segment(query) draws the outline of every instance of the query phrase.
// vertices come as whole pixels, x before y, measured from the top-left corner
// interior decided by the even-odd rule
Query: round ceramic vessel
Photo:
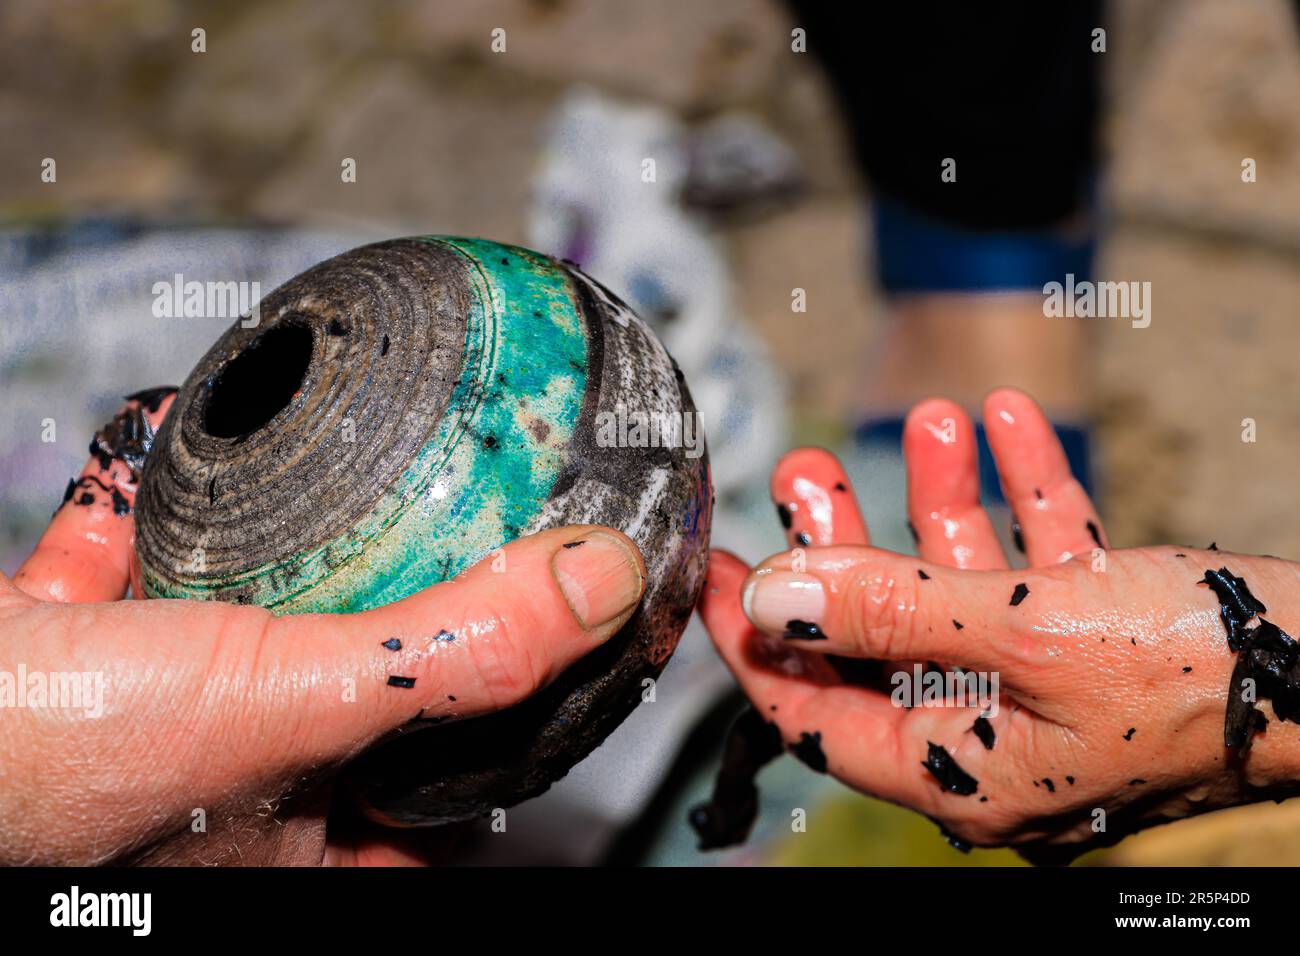
[[[512,539],[554,526],[587,522],[617,527],[638,542],[650,573],[643,603],[622,631],[532,698],[504,712],[403,733],[360,758],[347,773],[368,813],[393,823],[419,825],[469,818],[538,794],[597,746],[640,701],[645,679],[657,677],[679,640],[703,583],[711,512],[707,458],[690,394],[676,365],[645,325],[619,299],[573,266],[530,251],[477,239],[422,237],[377,243],[337,256],[295,277],[262,300],[258,322],[238,322],[212,347],[182,386],[144,468],[137,504],[136,591],[139,595],[259,604],[277,613],[360,611],[384,605],[454,576]]]

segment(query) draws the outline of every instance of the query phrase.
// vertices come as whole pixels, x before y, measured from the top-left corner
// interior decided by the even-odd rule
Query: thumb
[[[275,619],[260,652],[252,705],[262,711],[254,722],[260,726],[312,727],[296,744],[287,739],[266,750],[269,756],[280,746],[303,750],[311,759],[338,757],[414,718],[468,717],[513,705],[546,685],[573,662],[613,636],[631,616],[645,590],[645,567],[635,543],[617,531],[589,526],[574,526],[543,532],[508,544],[450,582],[432,587],[386,607],[351,615],[302,615]]]
[[[88,719],[52,720],[50,709],[12,708],[0,724],[1,779],[20,783],[18,806],[28,797],[44,809],[38,820],[20,813],[41,859],[99,860],[187,825],[193,808],[263,806],[355,755],[416,717],[465,717],[518,702],[617,632],[632,615],[643,593],[646,572],[631,540],[610,529],[577,526],[546,531],[509,544],[457,578],[380,609],[361,613],[274,617],[263,608],[213,602],[162,600],[67,605],[37,601],[0,601],[0,628],[31,671],[85,678],[72,688]],[[86,812],[86,800],[45,800],[51,794],[89,794],[112,814]],[[0,832],[8,809],[0,800]],[[18,593],[7,585],[1,598]]]
[[[339,764],[416,717],[467,717],[515,704],[553,679],[574,661],[613,636],[634,613],[647,578],[641,555],[628,537],[607,528],[571,525],[514,541],[456,578],[380,609],[354,614],[314,614],[274,617],[255,607],[167,600],[88,605],[65,609],[33,604],[28,614],[73,614],[78,653],[101,668],[109,661],[103,719],[91,722],[94,731],[130,741],[136,749],[120,763],[156,768],[142,784],[173,787],[189,800],[276,786],[311,768]]]
[[[742,602],[746,614],[759,630],[783,637],[804,650],[884,660],[928,660],[992,670],[1013,669],[1021,662],[1026,620],[1036,619],[1036,608],[1059,599],[1068,570],[1064,566],[1032,571],[965,571],[933,564],[918,559],[868,547],[831,547],[811,550],[797,568],[789,553],[766,560],[745,581]]]

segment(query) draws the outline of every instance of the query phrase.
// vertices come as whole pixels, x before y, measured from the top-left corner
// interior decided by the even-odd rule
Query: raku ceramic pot
[[[598,745],[640,703],[645,679],[657,677],[680,638],[703,582],[712,509],[707,457],[677,442],[614,447],[598,437],[597,416],[609,424],[611,414],[695,415],[691,396],[673,360],[627,305],[575,267],[526,250],[476,239],[425,237],[389,241],[356,249],[314,266],[264,298],[255,328],[238,323],[220,338],[183,384],[144,467],[137,503],[136,591],[139,595],[259,604],[277,613],[357,611],[377,607],[454,576],[511,539],[565,523],[597,523],[621,529],[638,543],[650,572],[644,601],[623,630],[534,697],[504,712],[405,733],[358,759],[347,775],[370,815],[401,825],[432,824],[482,815],[540,793]]]

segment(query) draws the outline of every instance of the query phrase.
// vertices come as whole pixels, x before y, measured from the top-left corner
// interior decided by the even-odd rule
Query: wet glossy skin
[[[1260,705],[1271,721],[1246,758],[1224,746],[1225,703],[1234,662],[1215,595],[1202,580],[1207,569],[1225,566],[1242,578],[1282,629],[1300,630],[1300,566],[1275,559],[1173,547],[1100,551],[1106,536],[1090,500],[1072,478],[1050,427],[1032,400],[1013,390],[999,390],[986,400],[985,419],[1008,500],[1019,519],[1031,569],[1010,570],[978,497],[972,424],[957,406],[937,399],[920,404],[908,418],[904,441],[909,467],[909,513],[918,534],[920,559],[872,549],[839,464],[824,451],[803,448],[785,457],[773,477],[773,498],[791,511],[790,541],[798,549],[801,531],[817,545],[775,556],[751,571],[730,555],[715,554],[701,609],[715,642],[757,709],[777,724],[788,747],[817,731],[831,773],[853,787],[926,813],[959,843],[1016,846],[1033,858],[1051,862],[1165,819],[1293,792],[1300,773],[1300,727],[1276,720],[1267,701]],[[889,699],[890,686],[845,682],[827,655],[940,664],[999,674],[1001,693],[991,750],[973,730],[974,709],[950,707],[897,708]],[[944,787],[941,773],[924,766],[935,743],[978,785],[968,796]],[[824,639],[809,641],[784,637],[793,613],[818,625]],[[1104,810],[1105,832],[1093,828]]]
[[[410,863],[426,861],[448,840],[445,834],[408,837],[332,816],[334,770],[371,744],[421,721],[496,711],[525,698],[617,631],[632,613],[644,587],[645,567],[630,540],[614,531],[587,526],[558,528],[512,542],[493,557],[450,580],[377,610],[348,615],[308,614],[277,618],[264,608],[178,600],[126,601],[136,476],[127,458],[93,456],[30,558],[11,581],[0,576],[0,671],[99,672],[104,675],[103,715],[89,720],[80,711],[0,707],[0,863],[83,864],[125,860],[192,863]],[[130,400],[124,411],[156,428],[172,401]],[[193,833],[194,809],[206,811],[207,832]]]

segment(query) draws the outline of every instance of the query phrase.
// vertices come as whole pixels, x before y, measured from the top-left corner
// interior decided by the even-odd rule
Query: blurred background
[[[509,0],[182,2],[167,0],[7,0],[0,14],[0,563],[12,574],[85,457],[85,439],[133,389],[181,380],[230,320],[154,316],[152,285],[161,279],[258,280],[264,293],[310,264],[365,241],[418,233],[474,234],[568,256],[637,306],[679,360],[702,407],[720,493],[716,541],[754,560],[783,546],[764,487],[770,462],[789,445],[815,442],[861,456],[854,474],[878,540],[906,549],[897,462],[872,444],[935,377],[968,404],[995,384],[1022,383],[1086,441],[1101,509],[1116,546],[1177,542],[1300,559],[1293,473],[1300,433],[1300,322],[1300,45],[1288,0],[1123,0],[1097,14],[1106,49],[1088,51],[1095,76],[1067,77],[1058,113],[1025,117],[1026,128],[1051,132],[1001,159],[1027,182],[1078,172],[1084,197],[1063,219],[1095,245],[1097,277],[1151,283],[1151,327],[1135,330],[1127,320],[1074,320],[1062,339],[1034,299],[1035,325],[1003,325],[958,381],[920,359],[933,343],[899,341],[937,312],[984,309],[965,300],[916,298],[917,287],[884,281],[874,228],[914,229],[917,219],[883,219],[870,156],[907,153],[926,116],[900,122],[879,101],[909,91],[909,63],[925,67],[937,43],[985,43],[979,33],[939,41],[878,17],[842,27],[861,42],[857,74],[826,58],[826,18],[775,0]],[[705,795],[734,697],[695,625],[660,685],[668,706],[634,718],[551,794],[521,809],[508,841],[484,836],[466,854],[473,861],[999,865],[1019,862],[1010,852],[956,853],[923,818],[853,794],[786,758],[763,772],[764,811],[753,841],[739,852],[697,854],[685,809]],[[1300,805],[1249,807],[1154,830],[1082,862],[1128,864],[1300,864]],[[1046,40],[1035,55],[1003,62],[991,125],[1039,85],[1056,52]],[[790,833],[790,808],[808,808],[808,832]],[[1244,418],[1256,421],[1257,441],[1241,441]],[[806,29],[807,53],[792,49],[794,29]],[[1255,159],[1257,181],[1243,182],[1243,159]],[[343,160],[355,159],[355,183],[340,177]],[[57,441],[41,440],[47,418],[57,423]],[[54,182],[41,178],[46,157],[57,162]],[[872,93],[854,102],[856,74]],[[966,354],[960,330],[946,348]]]

